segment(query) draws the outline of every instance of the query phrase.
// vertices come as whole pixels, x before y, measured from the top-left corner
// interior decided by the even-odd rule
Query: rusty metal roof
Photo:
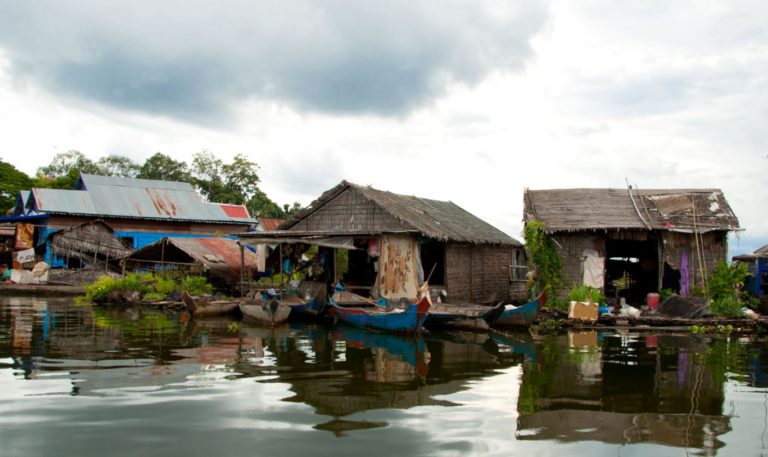
[[[179,261],[201,263],[209,273],[219,277],[231,280],[238,280],[240,276],[240,247],[235,239],[223,238],[170,238],[162,239],[132,253],[124,260],[131,262],[159,263],[162,261]],[[254,271],[258,268],[257,255],[248,249],[244,249],[245,269]],[[183,255],[184,259],[178,257]]]
[[[76,190],[44,189],[36,188],[32,190],[32,197],[26,206],[40,212],[60,214],[88,215],[100,217],[113,217],[194,221],[202,221],[212,223],[250,224],[256,222],[248,217],[241,217],[248,212],[242,205],[228,205],[229,211],[225,210],[221,204],[205,202],[195,191],[191,184],[186,183],[126,178],[118,178],[81,174]],[[238,207],[243,210],[235,211]]]
[[[526,190],[524,196],[524,217],[526,221],[536,220],[544,223],[548,232],[617,229],[665,230],[671,231],[690,232],[695,230],[701,233],[715,230],[726,231],[739,230],[739,223],[722,192],[717,189],[651,189],[647,190],[631,189],[551,189],[547,190]]]
[[[269,232],[277,230],[280,225],[286,221],[282,219],[270,218],[259,218],[260,224],[264,231]]]

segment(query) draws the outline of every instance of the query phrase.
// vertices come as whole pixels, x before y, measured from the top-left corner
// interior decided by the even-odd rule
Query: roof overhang
[[[366,231],[362,232],[344,232],[344,233],[325,231],[303,231],[280,230],[269,232],[254,232],[238,233],[233,235],[238,237],[241,243],[253,246],[265,244],[287,244],[300,243],[334,248],[349,249],[359,249],[354,244],[354,238],[381,236],[383,234],[417,234],[417,231],[387,232]]]

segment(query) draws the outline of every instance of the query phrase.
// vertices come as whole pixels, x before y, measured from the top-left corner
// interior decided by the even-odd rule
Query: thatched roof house
[[[609,297],[619,294],[638,305],[647,294],[667,287],[687,294],[692,286],[703,286],[707,275],[718,261],[727,259],[727,232],[740,230],[738,221],[721,191],[716,189],[667,189],[641,190],[631,189],[574,189],[526,190],[524,196],[524,221],[543,221],[546,230],[559,244],[564,261],[564,273],[567,289],[573,284],[584,283],[605,289]]]
[[[241,239],[247,242],[302,239],[329,246],[358,248],[350,250],[346,280],[363,287],[380,289],[383,296],[412,298],[419,283],[432,273],[429,282],[432,287],[446,289],[450,301],[479,301],[494,295],[501,300],[509,297],[512,283],[510,269],[522,261],[522,244],[454,203],[397,194],[343,181],[326,192],[306,208],[280,226],[278,231],[258,234],[241,234]]]
[[[103,263],[126,256],[132,252],[131,248],[127,246],[115,235],[115,231],[108,224],[101,220],[95,220],[77,225],[70,228],[51,233],[48,238],[53,255],[69,260],[76,260],[82,264],[88,264],[99,261]]]

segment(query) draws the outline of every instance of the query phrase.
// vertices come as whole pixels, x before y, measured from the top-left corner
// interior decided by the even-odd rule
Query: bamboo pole
[[[241,298],[245,296],[245,273],[244,246],[238,242],[240,250],[240,292]]]

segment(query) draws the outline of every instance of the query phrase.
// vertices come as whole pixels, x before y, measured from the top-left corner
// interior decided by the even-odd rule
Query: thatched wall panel
[[[446,247],[446,286],[449,302],[455,302],[462,301],[477,302],[485,299],[494,294],[499,301],[509,299],[510,287],[509,270],[511,263],[514,248],[507,246],[481,245],[477,246],[454,243],[449,243]]]
[[[323,205],[316,211],[296,223],[291,229],[295,231],[335,231],[341,233],[350,231],[355,232],[365,231],[380,232],[396,232],[413,229],[409,224],[398,221],[391,215],[373,202],[357,192],[345,191]]]
[[[583,279],[583,254],[585,250],[593,249],[604,257],[606,253],[605,234],[599,232],[595,233],[589,232],[581,232],[577,233],[559,233],[553,236],[558,245],[560,255],[563,261],[562,276],[563,282],[563,286],[560,292],[560,298],[565,297],[573,286],[582,283]]]
[[[727,259],[727,238],[725,232],[710,232],[699,235],[699,249],[697,249],[696,236],[686,233],[662,232],[663,248],[662,255],[665,262],[669,263],[672,268],[680,270],[682,255],[684,250],[688,257],[689,280],[691,284],[703,285],[701,267],[699,260],[699,252],[702,252],[701,258],[705,275],[710,276],[717,263]]]

